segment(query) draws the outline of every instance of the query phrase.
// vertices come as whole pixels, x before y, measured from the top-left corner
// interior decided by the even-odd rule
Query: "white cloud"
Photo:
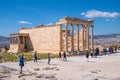
[[[116,12],[104,12],[96,10],[90,10],[86,12],[83,12],[80,14],[86,16],[84,17],[93,18],[97,17],[110,18],[117,18],[120,14],[120,13]]]
[[[49,23],[46,25],[53,25],[53,23]]]
[[[81,15],[85,15],[85,12],[82,12]]]
[[[114,22],[116,20],[114,19],[105,19],[105,21],[110,22]]]
[[[104,20],[108,22],[111,20],[109,19]]]
[[[31,22],[25,21],[20,21],[17,23],[22,24],[33,24]]]

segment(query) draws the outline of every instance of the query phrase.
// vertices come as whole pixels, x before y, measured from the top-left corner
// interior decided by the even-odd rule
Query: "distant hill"
[[[120,37],[120,33],[115,33],[113,34],[109,34],[99,35],[95,35],[94,38],[96,39],[101,38],[105,38],[108,37],[106,38],[115,37]]]
[[[9,37],[0,36],[0,49],[6,46],[9,47],[10,42],[9,41]]]
[[[120,44],[120,33],[115,33],[113,34],[109,34],[99,35],[95,35],[94,38],[94,43],[97,44],[109,45],[114,44]]]

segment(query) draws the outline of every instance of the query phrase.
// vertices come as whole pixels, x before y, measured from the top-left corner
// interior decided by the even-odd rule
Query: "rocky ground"
[[[52,59],[50,65],[47,64],[47,60],[46,59],[42,60],[40,60],[36,63],[35,63],[32,61],[30,61],[26,62],[25,66],[24,66],[22,74],[20,72],[19,68],[19,64],[20,63],[16,62],[0,63],[0,80],[120,80],[120,53],[115,53],[115,54],[100,56],[97,57],[99,58],[90,58],[88,63],[87,61],[85,57],[86,56],[80,56],[70,57],[66,58],[69,60],[66,62],[65,62],[56,58]]]

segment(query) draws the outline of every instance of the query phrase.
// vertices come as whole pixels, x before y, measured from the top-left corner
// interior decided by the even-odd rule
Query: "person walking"
[[[89,62],[89,52],[90,51],[86,50],[86,54],[87,62]]]
[[[22,73],[22,70],[24,66],[25,60],[23,53],[19,58],[19,63],[20,69],[20,73]]]
[[[48,53],[48,64],[50,64],[51,58],[50,57],[50,53]]]
[[[63,57],[63,61],[67,61],[67,56],[65,51],[64,50]]]
[[[96,54],[95,52],[96,59],[99,54],[99,48],[96,48]]]
[[[95,49],[92,49],[90,47],[89,51],[92,59],[93,56],[94,50]]]
[[[59,52],[59,60],[62,60],[61,52]]]
[[[103,50],[105,56],[107,52],[107,49],[105,48]]]
[[[34,61],[35,62],[37,62],[37,51],[35,51],[34,53],[33,51]]]

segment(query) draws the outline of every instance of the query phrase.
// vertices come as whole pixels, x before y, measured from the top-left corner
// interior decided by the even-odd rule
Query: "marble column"
[[[84,26],[82,24],[82,45],[84,51]]]
[[[71,24],[71,28],[72,32],[71,35],[72,33],[71,38],[71,51],[74,51],[74,26],[75,25]]]
[[[89,51],[89,26],[87,24],[87,48]]]
[[[77,23],[77,49],[79,52],[79,25]]]
[[[67,53],[68,51],[68,24],[65,24],[65,29],[66,27],[65,32],[65,49]]]
[[[94,49],[94,41],[93,37],[94,33],[93,35],[94,29],[93,28],[95,27],[91,26],[91,49]]]

